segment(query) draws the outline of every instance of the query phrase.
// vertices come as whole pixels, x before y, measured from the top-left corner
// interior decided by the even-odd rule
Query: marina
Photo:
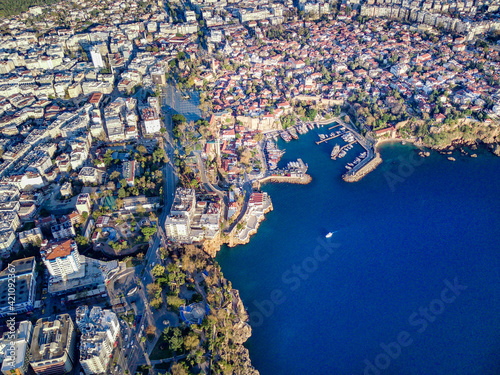
[[[340,137],[346,143],[342,146],[336,143],[330,154],[332,161],[346,157],[349,151],[358,143],[364,150],[351,161],[345,164],[346,172],[342,177],[346,181],[350,182],[358,180],[374,168],[380,163],[380,157],[376,157],[377,155],[371,143],[362,136],[356,132],[356,130],[338,118],[330,120],[325,120],[321,122],[307,122],[299,121],[296,125],[289,127],[285,130],[269,132],[266,135],[267,142],[274,139],[274,143],[266,143],[266,147],[265,151],[268,169],[271,174],[275,176],[287,176],[287,172],[289,166],[283,170],[278,170],[277,165],[284,153],[277,148],[276,143],[280,136],[285,142],[289,142],[293,139],[298,139],[299,135],[303,135],[316,128],[320,129],[325,126],[328,126],[329,133],[318,133],[319,140],[314,142],[318,145]]]

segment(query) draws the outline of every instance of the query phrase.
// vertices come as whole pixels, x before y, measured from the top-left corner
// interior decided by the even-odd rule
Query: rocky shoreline
[[[251,336],[251,328],[248,323],[248,317],[242,301],[237,290],[232,289],[233,299],[233,310],[240,319],[235,322],[232,326],[234,346],[227,346],[227,351],[220,353],[229,360],[238,368],[237,374],[259,375],[259,373],[251,364],[249,352],[242,344]],[[453,151],[458,150],[471,157],[477,157],[477,154],[467,154],[463,149],[465,146],[475,151],[479,144],[486,144],[495,155],[500,156],[500,144],[494,142],[490,143],[486,143],[482,140],[472,141],[466,141],[461,138],[451,140],[450,144],[437,146],[424,144],[421,139],[412,142],[422,150],[418,152],[421,157],[426,157],[430,156],[430,152],[423,149],[423,147],[448,155]],[[258,220],[254,228],[249,231],[245,240],[241,240],[238,235],[236,225],[228,235],[220,235],[213,240],[204,241],[204,251],[212,257],[215,257],[221,246],[226,243],[229,247],[234,247],[238,245],[247,244],[252,236],[256,234],[261,222],[265,219],[265,215],[273,209],[272,204],[263,211],[263,215],[259,216]],[[347,182],[355,182],[360,180],[367,174],[374,170],[383,162],[379,152],[377,151],[377,147],[386,142],[395,141],[404,141],[400,138],[380,139],[374,146],[374,157],[354,173],[347,173],[342,176],[343,180]],[[312,177],[308,174],[301,178],[282,176],[270,176],[257,181],[255,185],[259,190],[261,185],[268,182],[277,183],[307,184],[312,181]],[[449,156],[448,159],[454,161],[453,157]]]
[[[264,214],[266,214],[273,210],[272,203],[267,209],[263,211],[264,215],[263,214],[258,220],[255,228],[250,231],[246,240],[240,240],[236,234],[236,227],[227,235],[223,235],[219,234],[215,239],[209,240],[204,241],[203,245],[204,251],[212,257],[215,257],[222,245],[226,244],[229,247],[235,247],[239,245],[243,245],[249,243],[251,237],[257,233],[259,227],[261,222],[265,220]]]

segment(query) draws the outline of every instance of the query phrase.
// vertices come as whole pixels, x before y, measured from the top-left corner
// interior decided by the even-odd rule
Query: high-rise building
[[[92,62],[95,68],[104,68],[105,66],[101,53],[98,47],[97,46],[93,46],[90,50],[90,51]]]
[[[119,322],[115,313],[109,310],[102,310],[99,306],[94,306],[90,311],[88,306],[84,305],[78,307],[76,311],[76,323],[82,334],[81,338],[80,355],[80,363],[86,374],[99,374],[108,373],[107,368],[109,364],[114,345],[120,330]]]
[[[166,83],[166,79],[165,72],[163,69],[159,68],[151,72],[151,74],[152,82],[156,85],[165,85]]]
[[[80,255],[78,251],[76,242],[72,239],[65,239],[58,241],[44,241],[40,250],[43,262],[52,276],[64,279],[68,276],[79,271],[81,267]]]
[[[191,234],[191,222],[195,212],[196,202],[196,198],[194,189],[190,189],[178,188],[175,193],[174,201],[169,215],[165,221],[165,228],[168,237],[176,241],[189,243],[191,240],[190,236]]]
[[[35,373],[41,375],[63,374],[71,372],[75,363],[76,345],[76,333],[73,322],[69,314],[63,314],[58,316],[53,320],[39,319],[36,323],[33,333],[30,350],[30,363]]]
[[[36,262],[34,256],[13,261],[7,268],[0,273],[0,317],[4,317],[10,314],[14,313],[18,314],[33,310],[35,298],[36,276],[35,266]],[[14,305],[9,305],[9,297],[13,297],[12,296],[9,290],[9,279],[11,284],[14,277],[15,293],[15,301]]]
[[[160,118],[156,110],[150,107],[144,107],[141,112],[142,118],[144,122],[144,129],[146,134],[152,134],[157,133],[161,130],[161,125]]]
[[[3,375],[23,375],[34,374],[29,365],[29,352],[31,339],[33,330],[33,324],[29,321],[22,321],[15,331],[8,330],[0,340],[0,357],[4,357],[0,361],[2,362],[1,369]]]

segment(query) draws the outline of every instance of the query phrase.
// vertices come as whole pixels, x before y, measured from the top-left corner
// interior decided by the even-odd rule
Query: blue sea
[[[308,165],[313,181],[310,185],[268,184],[262,188],[271,195],[274,207],[248,245],[222,249],[217,258],[224,274],[239,291],[251,317],[253,332],[247,343],[253,365],[264,375],[291,374],[356,374],[441,375],[500,374],[500,159],[484,150],[477,150],[478,158],[466,157],[454,152],[455,162],[448,161],[446,156],[433,152],[429,158],[419,158],[413,145],[385,144],[380,149],[384,163],[357,183],[344,183],[341,178],[345,163],[353,160],[362,149],[357,145],[344,159],[334,161],[329,158],[334,141],[317,146],[317,133],[327,129],[312,131],[287,144],[280,140],[279,145],[287,151],[280,164],[301,157]],[[329,240],[324,237],[329,232],[334,232]]]

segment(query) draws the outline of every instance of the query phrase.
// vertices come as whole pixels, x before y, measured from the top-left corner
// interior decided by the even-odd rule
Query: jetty
[[[358,142],[356,140],[346,144],[340,148],[339,149],[337,153],[334,156],[330,157],[334,160],[336,160],[339,155],[343,150],[352,145]],[[340,159],[342,157],[341,155]]]
[[[343,126],[342,124],[339,124],[332,126],[327,129],[331,130],[335,128]]]
[[[330,137],[325,137],[325,138],[315,142],[318,145],[322,143],[336,138],[343,135],[345,133],[340,133],[338,134],[328,136]]]

